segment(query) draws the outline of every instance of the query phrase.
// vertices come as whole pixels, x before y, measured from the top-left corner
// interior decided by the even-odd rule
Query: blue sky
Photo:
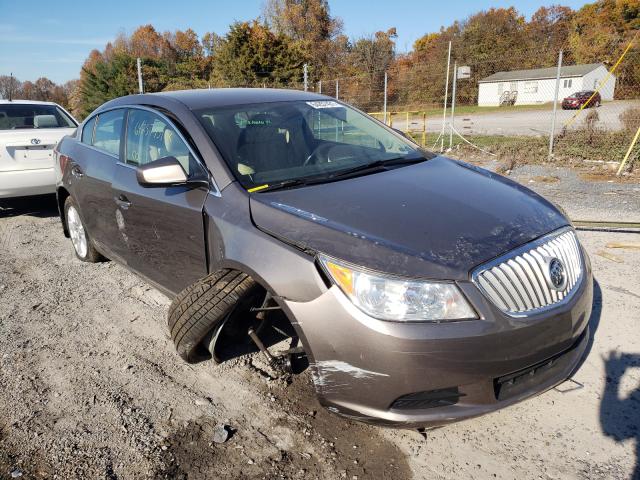
[[[21,80],[34,80],[44,75],[56,82],[63,82],[78,77],[81,66],[91,49],[101,49],[121,31],[130,32],[140,25],[150,23],[160,31],[191,28],[201,35],[209,30],[223,35],[234,20],[248,20],[260,15],[263,0],[184,0],[180,1],[116,0],[101,2],[62,0],[0,0],[0,74],[12,73]],[[425,33],[438,31],[440,27],[465,18],[469,15],[483,9],[515,5],[520,12],[528,17],[542,5],[561,3],[576,9],[588,2],[574,0],[558,1],[508,1],[464,0],[448,2],[421,0],[329,0],[332,14],[343,19],[345,34],[355,37],[396,26],[398,32],[397,51],[408,51],[414,41]]]

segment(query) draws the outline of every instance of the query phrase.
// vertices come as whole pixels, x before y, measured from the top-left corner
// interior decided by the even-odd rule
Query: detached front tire
[[[103,257],[95,248],[88,234],[80,216],[78,208],[76,203],[70,195],[66,200],[64,206],[65,219],[74,249],[76,256],[82,261],[91,263],[95,263],[101,261]]]
[[[171,337],[181,358],[190,363],[199,361],[208,357],[208,352],[202,343],[209,333],[218,328],[243,300],[252,295],[261,288],[251,277],[244,273],[236,270],[222,269],[197,282],[183,290],[174,300],[169,308],[168,321]]]

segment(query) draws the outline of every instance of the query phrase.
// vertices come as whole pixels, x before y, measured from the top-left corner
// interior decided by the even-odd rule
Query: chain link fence
[[[608,65],[599,62],[577,63],[572,51],[555,52],[555,60],[535,61],[540,52],[522,52],[497,58],[459,58],[452,52],[448,76],[446,58],[438,65],[412,62],[401,59],[391,68],[348,77],[326,78],[308,85],[308,89],[338,98],[359,108],[391,126],[409,134],[422,145],[437,150],[472,148],[489,155],[514,156],[532,161],[556,160],[609,162],[622,160],[640,124],[640,52],[637,47],[628,51],[618,64]],[[639,148],[631,155],[637,159]],[[445,88],[447,92],[445,110]]]

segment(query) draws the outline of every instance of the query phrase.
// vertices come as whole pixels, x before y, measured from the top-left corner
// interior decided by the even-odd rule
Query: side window
[[[167,157],[174,157],[179,161],[189,176],[198,169],[195,159],[187,146],[172,126],[160,116],[152,112],[145,110],[130,109],[128,115],[126,142],[126,163],[134,165],[143,165],[156,160]]]
[[[93,140],[93,136],[94,128],[96,121],[95,115],[92,119],[87,122],[83,128],[81,141],[86,144],[91,145]]]
[[[120,147],[120,138],[124,114],[124,109],[119,109],[103,113],[98,115],[93,142],[93,146],[108,153],[118,156]]]

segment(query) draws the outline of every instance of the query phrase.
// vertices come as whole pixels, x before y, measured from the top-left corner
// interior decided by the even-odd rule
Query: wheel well
[[[58,208],[60,219],[62,223],[64,235],[68,238],[69,236],[69,232],[67,226],[64,209],[64,207],[66,200],[70,195],[68,191],[63,187],[57,188],[57,200]]]
[[[286,311],[280,309],[272,312],[253,314],[249,312],[249,307],[260,307],[261,299],[256,305],[245,305],[231,315],[227,324],[231,331],[235,331],[234,335],[220,338],[221,342],[215,349],[222,355],[219,361],[226,361],[256,350],[248,335],[244,338],[242,334],[252,322],[251,317],[262,315],[266,325],[276,329],[281,335],[285,334],[292,339],[300,339]],[[256,275],[252,275],[245,269],[233,268],[233,270],[240,271],[249,276],[255,283],[256,290],[260,299],[270,298],[269,306],[278,306],[279,302],[273,297],[273,293]],[[264,331],[262,341],[269,347],[285,338],[280,338],[272,332],[268,334]],[[207,337],[206,343],[212,337]],[[201,344],[201,348],[206,346]]]

